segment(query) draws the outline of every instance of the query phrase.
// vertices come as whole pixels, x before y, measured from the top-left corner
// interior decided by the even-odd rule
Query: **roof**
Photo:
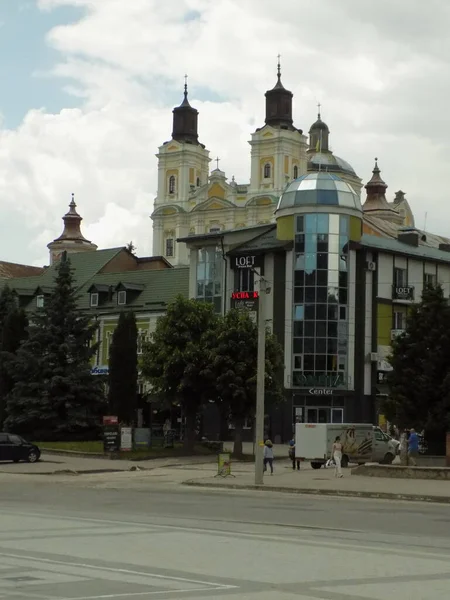
[[[278,204],[277,211],[281,209],[315,205],[336,206],[346,207],[360,211],[362,210],[359,197],[350,185],[334,174],[323,171],[304,175],[291,182],[281,196]]]
[[[20,264],[12,263],[4,261],[0,261],[0,279],[5,278],[5,279],[21,277],[27,277],[40,274],[44,272],[45,268]]]
[[[403,224],[398,224],[376,216],[364,213],[364,223],[368,225],[368,226],[377,230],[384,236],[397,239],[399,231],[403,228]],[[421,237],[420,245],[426,246],[434,248],[438,248],[440,244],[450,244],[450,239],[445,237],[422,230],[417,230]]]
[[[277,238],[277,230],[276,225],[273,225],[270,230],[259,235],[251,240],[248,241],[235,247],[227,253],[228,255],[239,254],[243,252],[262,252],[268,250],[272,250],[283,249],[291,245],[291,241],[279,240]]]
[[[346,161],[330,152],[325,152],[316,152],[308,155],[308,169],[318,169],[319,167],[325,171],[331,171],[344,172],[353,176],[357,176],[352,166]]]
[[[193,234],[186,237],[180,238],[177,239],[177,242],[183,242],[188,243],[191,241],[199,241],[217,238],[222,238],[226,234],[230,234],[249,231],[255,230],[256,233],[259,230],[269,229],[274,226],[272,222],[271,224],[255,225],[233,229],[218,231],[219,232],[200,234]]]
[[[172,269],[167,269],[140,271],[129,271],[122,273],[97,274],[79,290],[79,307],[83,310],[91,310],[97,314],[114,312],[118,310],[116,298],[107,298],[97,307],[91,309],[88,290],[94,287],[104,286],[116,288],[121,283],[128,289],[138,292],[127,295],[127,304],[124,308],[138,308],[142,311],[162,310],[180,294],[188,298],[189,293],[189,267],[180,267]]]
[[[418,247],[407,244],[396,239],[363,234],[361,241],[362,246],[384,251],[390,253],[402,254],[422,259],[428,259],[448,263],[450,263],[450,253],[443,250],[425,245],[420,244]]]

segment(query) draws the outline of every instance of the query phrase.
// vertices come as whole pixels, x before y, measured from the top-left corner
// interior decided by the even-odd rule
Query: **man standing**
[[[412,466],[417,466],[417,459],[419,451],[419,439],[415,429],[410,429],[410,435],[408,441],[408,455],[411,462]]]

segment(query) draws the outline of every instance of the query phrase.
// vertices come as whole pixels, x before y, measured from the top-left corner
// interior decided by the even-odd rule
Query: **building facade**
[[[190,264],[187,245],[177,243],[177,238],[273,223],[278,200],[285,187],[293,180],[309,172],[325,171],[337,174],[360,194],[361,180],[348,162],[334,155],[329,142],[330,130],[319,114],[317,120],[309,129],[309,140],[302,130],[294,125],[293,114],[293,94],[282,85],[279,64],[276,85],[265,93],[265,123],[251,135],[251,169],[249,182],[242,183],[236,182],[234,176],[229,181],[224,171],[220,169],[218,159],[215,170],[209,171],[210,153],[198,139],[198,111],[189,104],[186,85],[182,104],[173,110],[173,136],[158,149],[158,185],[153,214],[153,254],[163,256],[176,266]]]
[[[397,202],[387,202],[386,187],[376,163],[372,179],[367,184],[364,205],[353,187],[336,174],[322,171],[301,176],[289,184],[281,195],[274,215],[275,223],[234,230],[192,235],[180,239],[190,250],[190,275],[189,296],[213,301],[217,310],[228,311],[237,292],[260,292],[259,279],[263,277],[270,292],[265,296],[265,318],[267,326],[277,337],[284,349],[284,379],[285,403],[267,411],[267,430],[273,440],[284,441],[290,439],[294,422],[384,422],[380,410],[380,400],[387,392],[385,378],[390,366],[387,360],[392,339],[405,328],[408,309],[413,302],[420,300],[424,285],[440,283],[450,298],[450,240],[414,229],[412,215],[402,192],[396,194]],[[403,225],[408,218],[411,226]]]

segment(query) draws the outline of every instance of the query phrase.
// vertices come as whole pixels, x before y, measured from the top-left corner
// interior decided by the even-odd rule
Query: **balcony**
[[[391,332],[391,341],[395,339],[401,335],[405,332],[405,329],[392,329]]]
[[[392,300],[403,302],[410,302],[414,301],[414,287],[406,285],[401,286],[393,285],[392,288]]]

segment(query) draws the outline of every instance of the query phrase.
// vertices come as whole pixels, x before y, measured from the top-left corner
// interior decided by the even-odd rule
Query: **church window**
[[[271,167],[270,163],[266,163],[264,166],[264,178],[270,178],[271,176]]]
[[[169,177],[169,194],[174,194],[175,192],[176,183],[175,176],[173,175]]]
[[[197,177],[196,182],[197,187],[200,187],[200,179],[201,178]]]
[[[294,166],[293,171],[293,178],[296,179],[298,178],[298,167],[296,166]]]
[[[168,257],[173,257],[174,255],[174,239],[172,238],[167,238],[165,244],[165,255]]]

